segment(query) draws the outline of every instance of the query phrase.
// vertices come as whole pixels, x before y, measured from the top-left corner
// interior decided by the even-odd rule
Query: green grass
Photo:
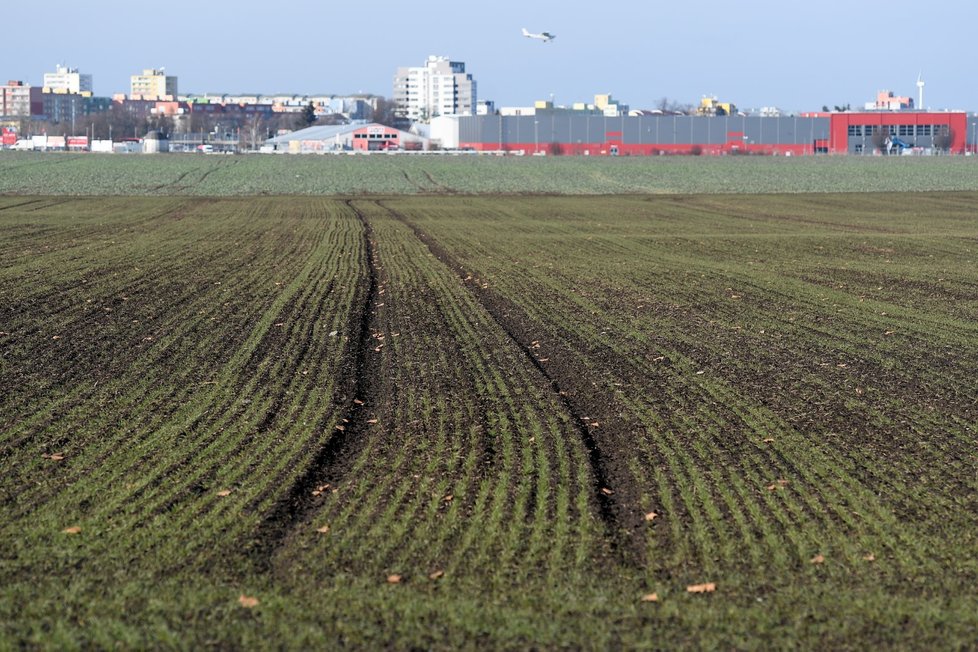
[[[488,197],[0,197],[0,583],[0,648],[207,647],[580,648],[970,648],[978,625],[978,467],[973,371],[978,365],[975,193],[880,193],[853,194]],[[689,594],[687,585],[715,581],[715,593]]]
[[[0,194],[81,195],[187,195],[200,196],[277,195],[476,194],[480,193],[589,195],[594,194],[746,193],[978,191],[977,161],[969,157],[622,157],[478,157],[470,155],[413,156],[291,155],[109,155],[7,152],[0,152]]]

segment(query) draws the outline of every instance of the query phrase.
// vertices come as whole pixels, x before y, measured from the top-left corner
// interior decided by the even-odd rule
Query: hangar
[[[411,133],[375,123],[327,126],[314,126],[270,139],[266,141],[264,150],[292,153],[365,152],[384,151],[419,151],[428,149],[429,140]]]

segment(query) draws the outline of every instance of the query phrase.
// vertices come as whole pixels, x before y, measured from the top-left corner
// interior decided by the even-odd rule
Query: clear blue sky
[[[894,0],[791,2],[770,0],[577,2],[566,0],[471,2],[432,0],[420,3],[386,0],[363,3],[320,0],[269,3],[252,0],[169,0],[162,2],[48,0],[42,9],[5,12],[0,49],[0,77],[40,84],[59,61],[93,74],[96,95],[128,92],[129,77],[145,68],[165,66],[168,73],[178,75],[180,92],[392,93],[392,79],[397,66],[420,65],[430,53],[464,61],[478,83],[479,98],[495,100],[498,106],[526,105],[554,94],[557,104],[592,100],[595,93],[610,93],[635,108],[651,108],[662,96],[693,104],[708,93],[746,108],[775,105],[788,110],[811,110],[844,102],[860,107],[881,89],[915,97],[918,70],[924,72],[926,106],[978,110],[974,43],[978,34],[978,4],[973,0]],[[548,45],[520,37],[520,28],[557,33],[558,38]]]

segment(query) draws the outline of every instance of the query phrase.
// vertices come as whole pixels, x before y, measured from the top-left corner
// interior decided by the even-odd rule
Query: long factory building
[[[866,155],[873,154],[962,154],[975,151],[978,144],[978,119],[964,112],[878,111],[808,114],[800,116],[772,117],[734,115],[720,116],[699,116],[656,114],[607,117],[602,115],[548,108],[531,115],[510,116],[490,115],[437,117],[431,121],[431,139],[446,149],[513,152],[554,155],[647,156],[669,154],[729,155],[734,154],[792,155],[837,154]]]

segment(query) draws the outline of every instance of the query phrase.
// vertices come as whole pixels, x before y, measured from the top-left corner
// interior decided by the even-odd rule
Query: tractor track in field
[[[33,204],[46,201],[46,198],[37,198],[15,204],[0,207],[0,211],[3,211],[12,209],[19,208]]]
[[[435,180],[435,178],[426,170],[422,170],[422,173],[427,180],[436,188],[435,192],[439,193],[448,194],[453,194],[455,191],[451,188]]]
[[[534,355],[535,338],[532,327],[527,325],[528,320],[521,320],[522,312],[516,305],[490,289],[468,283],[463,266],[431,236],[423,231],[407,217],[382,203],[376,202],[396,219],[407,226],[435,257],[455,273],[466,288],[497,325],[522,352],[526,359],[547,382],[556,400],[570,417],[571,423],[585,448],[592,478],[592,501],[605,530],[607,541],[624,562],[640,566],[644,561],[645,553],[644,537],[633,535],[641,530],[643,516],[637,508],[639,493],[626,469],[614,465],[613,445],[595,433],[594,421],[587,417],[583,407],[570,397],[569,389],[574,386],[572,372],[563,373]]]
[[[201,176],[197,181],[195,185],[199,186],[201,184],[212,174],[216,171],[223,166],[216,166],[204,172]]]
[[[427,189],[422,186],[418,183],[414,181],[406,171],[402,171],[402,175],[409,185],[410,185],[417,189],[418,192],[423,193],[427,192]]]
[[[186,188],[186,186],[179,186],[177,185],[195,169],[191,169],[183,172],[178,177],[171,181],[164,183],[158,185],[149,189],[150,192],[155,192],[169,187],[177,190]]]
[[[368,423],[380,392],[377,384],[382,381],[379,356],[371,356],[373,333],[381,330],[376,324],[379,299],[379,273],[373,239],[373,231],[366,217],[348,200],[344,203],[352,210],[362,225],[367,276],[360,299],[353,304],[360,307],[352,312],[350,350],[344,358],[350,361],[344,365],[334,397],[335,411],[341,416],[336,428],[316,453],[304,471],[261,521],[248,553],[255,566],[262,571],[271,571],[273,556],[296,527],[311,518],[320,502],[313,494],[317,487],[328,484],[335,485],[344,476],[347,463],[355,457],[372,425]]]

